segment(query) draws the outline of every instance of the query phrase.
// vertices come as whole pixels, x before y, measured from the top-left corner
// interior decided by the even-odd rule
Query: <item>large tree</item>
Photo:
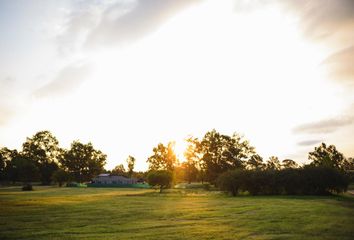
[[[245,167],[245,162],[248,157],[254,153],[254,148],[250,146],[249,142],[239,135],[235,133],[231,136],[220,134],[215,129],[206,133],[201,142],[202,160],[206,167],[206,176],[208,181],[214,183],[219,175],[224,172],[228,170],[235,169],[241,169]]]
[[[60,161],[63,167],[68,170],[68,171],[74,178],[78,182],[83,182],[91,180],[94,177],[104,171],[104,166],[106,163],[106,155],[99,150],[96,150],[91,143],[84,144],[78,141],[74,141],[71,145],[70,149],[66,151]]]
[[[22,155],[34,161],[38,168],[40,172],[41,178],[41,182],[44,184],[50,184],[52,175],[58,168],[58,160],[60,156],[61,152],[59,147],[59,143],[55,136],[53,136],[51,132],[47,131],[40,131],[31,137],[26,139],[25,143],[23,145]]]
[[[155,170],[153,171],[160,170],[166,170],[172,172],[173,172],[174,168],[178,161],[175,153],[173,149],[174,148],[174,144],[173,142],[169,142],[167,146],[163,145],[162,143],[158,144],[158,146],[154,148],[153,149],[153,155],[150,156],[147,161],[149,164],[149,170]]]
[[[311,164],[315,166],[323,166],[330,167],[342,170],[344,170],[346,164],[346,160],[343,154],[338,151],[334,145],[329,145],[328,147],[325,143],[321,143],[317,148],[316,146],[314,151],[313,152],[309,152],[308,158],[312,161]]]

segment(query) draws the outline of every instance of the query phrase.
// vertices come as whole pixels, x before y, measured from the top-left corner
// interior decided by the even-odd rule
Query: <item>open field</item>
[[[83,188],[36,187],[34,192],[21,192],[18,186],[10,188],[0,188],[0,239],[154,239],[303,239],[354,239],[354,201],[352,197],[309,197],[264,196],[254,197],[246,196],[231,198],[217,192],[209,192],[201,190],[173,190],[161,195],[149,189]]]

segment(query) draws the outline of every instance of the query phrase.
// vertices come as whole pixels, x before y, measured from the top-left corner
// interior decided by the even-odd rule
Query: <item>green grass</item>
[[[35,187],[35,192],[22,192],[18,186],[10,188],[0,188],[0,239],[140,239],[288,239],[354,239],[354,202],[353,197],[337,197],[333,196],[321,197],[260,196],[256,197],[246,196],[232,198],[216,192],[211,192],[195,189],[185,189],[171,190],[161,195],[149,189],[86,188]]]

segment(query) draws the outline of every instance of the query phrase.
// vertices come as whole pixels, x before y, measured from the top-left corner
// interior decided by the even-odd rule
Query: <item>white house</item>
[[[94,178],[91,183],[98,184],[103,184],[101,185],[108,184],[115,184],[119,185],[126,184],[135,184],[137,183],[137,179],[133,178],[128,178],[123,176],[119,176],[107,174],[101,174]]]

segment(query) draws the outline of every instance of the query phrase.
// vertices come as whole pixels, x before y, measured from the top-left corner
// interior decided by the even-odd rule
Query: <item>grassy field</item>
[[[309,197],[261,196],[257,197],[245,196],[233,198],[216,192],[209,192],[201,190],[172,190],[164,194],[158,194],[152,190],[105,188],[72,188],[38,187],[32,192],[21,192],[18,186],[10,188],[0,188],[0,239],[154,239],[327,239],[354,239],[354,201],[352,197]]]

